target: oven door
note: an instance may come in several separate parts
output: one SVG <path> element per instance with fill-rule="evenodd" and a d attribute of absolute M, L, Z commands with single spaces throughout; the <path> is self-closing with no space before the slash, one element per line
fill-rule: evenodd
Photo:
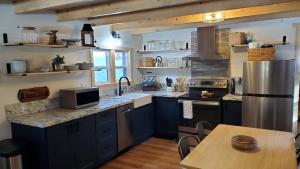
<path fill-rule="evenodd" d="M 193 118 L 191 119 L 185 119 L 183 116 L 183 101 L 185 100 L 178 100 L 180 111 L 179 126 L 195 128 L 197 123 L 200 121 L 206 121 L 208 122 L 214 127 L 221 123 L 221 110 L 220 101 L 217 101 L 189 100 L 192 101 L 193 111 Z"/>

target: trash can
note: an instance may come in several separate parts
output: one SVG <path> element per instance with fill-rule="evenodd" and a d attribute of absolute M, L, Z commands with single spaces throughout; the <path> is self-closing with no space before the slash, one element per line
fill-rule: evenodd
<path fill-rule="evenodd" d="M 12 140 L 11 139 L 7 139 L 7 140 L 0 141 L 0 169 L 22 169 L 21 148 L 21 146 L 17 144 Z"/>

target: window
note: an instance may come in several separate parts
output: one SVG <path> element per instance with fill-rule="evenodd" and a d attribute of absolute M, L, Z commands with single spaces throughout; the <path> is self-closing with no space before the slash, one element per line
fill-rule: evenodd
<path fill-rule="evenodd" d="M 103 84 L 112 83 L 112 84 L 119 80 L 120 77 L 125 76 L 129 77 L 130 80 L 130 67 L 129 69 L 130 63 L 130 52 L 127 50 L 94 50 L 93 53 L 93 62 L 95 67 L 100 68 L 101 68 L 101 71 L 95 71 L 94 74 L 94 80 L 95 84 Z"/>
<path fill-rule="evenodd" d="M 109 50 L 96 50 L 98 51 L 93 51 L 93 57 L 94 67 L 100 68 L 102 70 L 100 71 L 95 71 L 94 75 L 94 79 L 96 84 L 98 83 L 102 83 L 109 82 L 109 59 L 110 55 L 111 55 Z"/>
<path fill-rule="evenodd" d="M 116 80 L 120 80 L 118 79 L 123 76 L 128 76 L 128 63 L 129 65 L 128 58 L 128 52 L 126 51 L 116 51 L 115 54 L 115 74 Z"/>

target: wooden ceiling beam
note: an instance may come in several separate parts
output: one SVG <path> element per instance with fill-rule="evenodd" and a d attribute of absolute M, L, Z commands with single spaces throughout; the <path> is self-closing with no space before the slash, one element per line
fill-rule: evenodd
<path fill-rule="evenodd" d="M 285 12 L 269 14 L 256 16 L 252 16 L 240 18 L 230 19 L 224 21 L 224 22 L 212 24 L 204 23 L 203 22 L 197 23 L 190 23 L 178 25 L 168 26 L 153 27 L 147 28 L 141 28 L 126 30 L 131 34 L 143 34 L 157 32 L 169 31 L 174 30 L 192 28 L 203 27 L 207 26 L 220 25 L 226 25 L 242 23 L 259 21 L 275 19 L 279 19 L 295 17 L 300 16 L 300 11 L 293 11 L 291 12 Z"/>
<path fill-rule="evenodd" d="M 15 12 L 19 14 L 22 13 L 29 13 L 45 11 L 56 10 L 64 8 L 78 7 L 78 6 L 90 4 L 95 3 L 105 2 L 109 0 L 21 0 L 15 0 L 14 3 L 15 8 Z"/>
<path fill-rule="evenodd" d="M 127 1 L 121 0 L 123 1 L 110 2 L 96 5 L 92 5 L 63 11 L 58 11 L 57 13 L 57 17 L 58 21 L 62 21 L 79 19 L 83 19 L 93 17 L 125 13 L 137 11 L 146 10 L 157 8 L 168 7 L 173 6 L 193 3 L 197 3 L 199 4 L 205 1 L 213 1 L 211 0 L 131 0 Z"/>
<path fill-rule="evenodd" d="M 300 10 L 300 1 L 295 1 L 293 2 L 283 3 L 268 5 L 252 7 L 229 10 L 224 11 L 225 20 L 230 19 L 253 16 L 263 15 L 275 13 L 287 12 Z M 170 18 L 152 21 L 145 21 L 117 24 L 112 26 L 112 30 L 116 31 L 123 30 L 142 28 L 148 27 L 152 27 L 171 26 L 192 23 L 196 23 L 203 22 L 203 15 L 205 14 L 196 14 L 194 15 L 190 15 Z"/>
<path fill-rule="evenodd" d="M 88 19 L 90 23 L 96 25 L 102 25 L 122 23 L 139 21 L 142 20 L 154 21 L 154 20 L 167 18 L 180 16 L 197 14 L 202 13 L 210 12 L 214 11 L 227 10 L 242 8 L 255 6 L 275 4 L 276 3 L 280 3 L 293 1 L 295 0 L 216 0 L 218 1 L 205 2 L 201 4 L 182 5 L 180 6 L 166 8 L 160 9 L 156 9 L 144 11 L 119 14 L 106 16 Z"/>

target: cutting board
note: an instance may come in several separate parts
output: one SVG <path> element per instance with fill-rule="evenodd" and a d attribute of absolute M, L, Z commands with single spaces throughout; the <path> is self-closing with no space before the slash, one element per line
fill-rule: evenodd
<path fill-rule="evenodd" d="M 37 87 L 26 89 L 20 89 L 18 93 L 18 98 L 20 102 L 26 102 L 40 100 L 46 99 L 49 95 L 50 94 L 49 89 L 47 86 L 42 86 L 44 87 Z"/>

